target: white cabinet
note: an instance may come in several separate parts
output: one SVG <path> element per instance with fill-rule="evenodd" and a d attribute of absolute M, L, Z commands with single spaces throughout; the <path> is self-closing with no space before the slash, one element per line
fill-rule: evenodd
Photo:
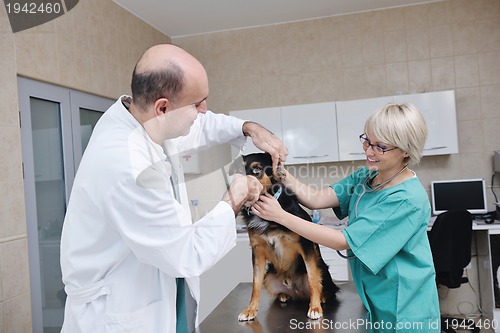
<path fill-rule="evenodd" d="M 180 155 L 180 162 L 182 166 L 183 173 L 186 174 L 201 174 L 202 172 L 201 168 L 200 153 L 198 152 L 185 152 Z"/>
<path fill-rule="evenodd" d="M 338 156 L 337 127 L 335 112 L 335 102 L 321 103 L 281 107 L 281 119 L 283 134 L 283 141 L 288 150 L 287 164 L 299 164 L 325 162 L 334 162 L 339 160 Z"/>
<path fill-rule="evenodd" d="M 229 115 L 245 120 L 252 121 L 258 123 L 266 128 L 273 133 L 282 140 L 281 115 L 281 107 L 274 107 L 272 108 L 266 108 L 245 110 L 235 111 L 230 112 Z M 234 158 L 240 154 L 240 153 L 244 155 L 252 153 L 261 152 L 253 143 L 251 139 L 247 139 L 247 143 L 246 144 L 241 152 L 238 148 L 232 147 L 231 148 L 232 157 Z"/>
<path fill-rule="evenodd" d="M 423 155 L 438 155 L 458 153 L 458 145 L 457 124 L 455 102 L 455 96 L 454 91 L 441 91 L 428 93 L 394 96 L 394 102 L 399 103 L 410 103 L 417 107 L 424 117 L 428 130 L 428 136 L 424 150 Z"/>
<path fill-rule="evenodd" d="M 458 153 L 458 142 L 456 112 L 454 91 L 443 91 L 426 93 L 383 97 L 349 101 L 342 101 L 336 102 L 339 150 L 340 161 L 361 160 L 365 158 L 364 152 L 358 138 L 363 131 L 365 122 L 368 117 L 379 108 L 390 102 L 399 103 L 407 103 L 415 105 L 423 115 L 427 125 L 428 131 L 428 137 L 424 148 L 423 155 L 438 155 Z"/>
<path fill-rule="evenodd" d="M 378 109 L 389 103 L 410 103 L 416 106 L 424 116 L 428 129 L 428 138 L 422 155 L 438 155 L 458 153 L 458 144 L 457 125 L 454 90 L 437 92 L 382 97 L 348 101 L 342 101 L 289 106 L 236 111 L 229 114 L 242 119 L 254 121 L 261 124 L 282 139 L 289 152 L 286 165 L 359 160 L 365 159 L 365 155 L 358 136 L 364 132 L 364 125 L 368 117 Z M 246 154 L 261 151 L 249 140 L 242 153 Z M 234 147 L 232 151 L 233 158 L 241 153 Z"/>
<path fill-rule="evenodd" d="M 359 135 L 363 133 L 365 123 L 369 116 L 379 108 L 394 101 L 392 96 L 385 97 L 346 101 L 342 101 L 336 102 L 336 107 L 338 131 L 339 157 L 341 161 L 364 160 L 365 158 L 365 154 L 359 139 Z"/>
<path fill-rule="evenodd" d="M 218 304 L 241 282 L 252 282 L 253 271 L 252 264 L 252 255 L 248 237 L 246 233 L 240 233 L 236 245 L 229 253 L 218 262 L 208 271 L 202 274 L 200 278 L 201 298 L 199 313 L 199 318 L 200 322 L 208 315 L 209 315 Z M 237 320 L 235 317 L 228 320 Z"/>
<path fill-rule="evenodd" d="M 289 155 L 286 162 L 288 165 L 324 162 L 333 162 L 338 161 L 337 129 L 335 111 L 335 102 L 328 103 L 319 103 L 302 105 L 234 111 L 229 114 L 238 118 L 257 122 L 267 128 L 283 141 L 288 150 Z M 247 154 L 261 151 L 254 146 L 250 139 L 249 139 L 241 154 Z M 234 158 L 240 153 L 239 149 L 232 147 L 232 157 Z"/>

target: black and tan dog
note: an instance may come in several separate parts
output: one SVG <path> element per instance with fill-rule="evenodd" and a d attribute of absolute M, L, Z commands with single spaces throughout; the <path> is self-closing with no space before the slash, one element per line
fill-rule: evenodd
<path fill-rule="evenodd" d="M 280 302 L 285 302 L 289 300 L 309 300 L 309 308 L 307 316 L 312 319 L 319 319 L 323 313 L 321 304 L 335 297 L 339 289 L 333 282 L 327 266 L 322 258 L 318 245 L 302 237 L 277 223 L 264 220 L 253 214 L 250 209 L 244 208 L 241 213 L 246 224 L 252 251 L 253 277 L 253 282 L 251 299 L 248 307 L 239 314 L 238 321 L 250 321 L 256 317 L 259 305 L 261 289 L 263 285 L 271 295 L 279 297 Z M 271 158 L 269 154 L 261 153 L 247 155 L 243 157 L 243 163 L 246 174 L 256 176 L 264 186 L 264 190 L 275 196 L 284 210 L 311 222 L 309 214 L 300 206 L 297 197 L 273 177 Z"/>

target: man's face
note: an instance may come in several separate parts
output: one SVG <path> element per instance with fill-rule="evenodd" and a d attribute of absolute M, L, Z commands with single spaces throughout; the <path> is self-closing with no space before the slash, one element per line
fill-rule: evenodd
<path fill-rule="evenodd" d="M 170 139 L 189 134 L 190 129 L 197 117 L 199 112 L 195 104 L 191 104 L 167 111 L 162 115 L 157 117 L 163 117 L 163 121 L 165 125 L 165 139 Z"/>
<path fill-rule="evenodd" d="M 146 122 L 144 126 L 151 137 L 155 142 L 160 143 L 165 140 L 175 138 L 189 134 L 191 126 L 193 125 L 199 113 L 205 113 L 207 109 L 206 99 L 208 95 L 208 81 L 202 77 L 202 79 L 196 79 L 191 82 L 187 81 L 182 93 L 181 92 L 180 97 L 175 103 L 165 98 L 161 98 L 155 102 L 155 110 L 156 116 Z"/>
<path fill-rule="evenodd" d="M 172 138 L 180 136 L 184 136 L 188 134 L 199 113 L 205 113 L 207 110 L 207 105 L 206 101 L 208 94 L 208 80 L 205 73 L 203 72 L 196 76 L 187 74 L 185 79 L 186 83 L 184 88 L 180 95 L 179 99 L 175 104 L 171 103 L 170 111 L 166 111 L 166 115 L 170 118 L 169 122 L 172 127 L 167 138 Z"/>

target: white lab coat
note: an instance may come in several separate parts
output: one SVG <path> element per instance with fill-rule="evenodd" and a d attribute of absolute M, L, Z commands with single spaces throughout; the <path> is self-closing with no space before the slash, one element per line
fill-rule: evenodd
<path fill-rule="evenodd" d="M 95 128 L 76 175 L 63 227 L 61 242 L 61 266 L 67 297 L 62 333 L 134 332 L 163 333 L 175 332 L 175 277 L 185 277 L 192 296 L 198 304 L 200 294 L 198 277 L 226 254 L 236 243 L 235 219 L 233 209 L 225 202 L 221 202 L 197 223 L 192 224 L 185 186 L 179 183 L 183 206 L 174 199 L 170 179 L 172 165 L 166 161 L 163 149 L 151 141 L 142 128 L 121 102 L 122 96 L 101 118 Z M 178 149 L 227 142 L 241 146 L 245 140 L 242 131 L 243 120 L 207 112 L 199 115 L 188 136 L 165 142 L 175 170 L 177 168 L 175 155 Z"/>

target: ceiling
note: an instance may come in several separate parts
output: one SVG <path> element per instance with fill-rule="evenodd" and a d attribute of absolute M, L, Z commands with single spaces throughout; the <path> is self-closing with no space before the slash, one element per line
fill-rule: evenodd
<path fill-rule="evenodd" d="M 228 30 L 269 25 L 306 20 L 324 17 L 348 14 L 404 6 L 433 2 L 443 0 L 197 0 L 112 0 L 116 3 L 155 28 L 172 38 Z"/>

